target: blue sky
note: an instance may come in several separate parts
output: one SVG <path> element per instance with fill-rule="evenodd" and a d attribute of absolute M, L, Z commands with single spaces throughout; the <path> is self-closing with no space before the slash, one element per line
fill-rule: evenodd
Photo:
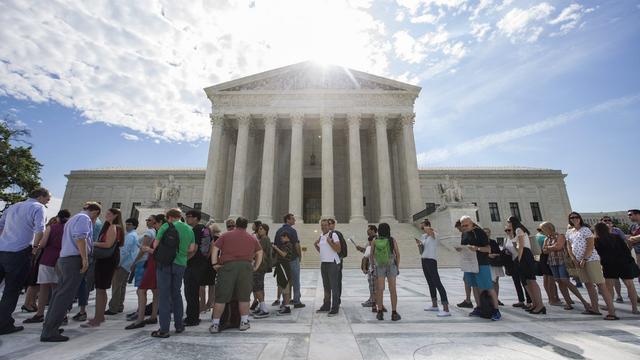
<path fill-rule="evenodd" d="M 416 104 L 416 142 L 419 166 L 525 166 L 560 169 L 567 174 L 566 183 L 573 208 L 580 211 L 609 211 L 640 207 L 640 198 L 632 195 L 640 173 L 637 149 L 640 121 L 640 1 L 381 0 L 317 1 L 270 0 L 177 3 L 155 1 L 123 2 L 45 2 L 33 7 L 26 2 L 3 2 L 0 6 L 0 21 L 6 25 L 0 32 L 0 114 L 8 114 L 31 128 L 35 155 L 43 163 L 42 180 L 60 200 L 66 183 L 64 175 L 73 169 L 116 167 L 205 167 L 207 158 L 210 108 L 202 87 L 309 59 L 332 63 L 416 84 L 424 88 Z"/>

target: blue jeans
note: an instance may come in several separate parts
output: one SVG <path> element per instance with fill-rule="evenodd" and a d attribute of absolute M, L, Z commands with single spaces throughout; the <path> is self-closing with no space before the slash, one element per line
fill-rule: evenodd
<path fill-rule="evenodd" d="M 293 296 L 292 303 L 295 304 L 300 303 L 301 294 L 300 275 L 300 258 L 298 257 L 290 262 L 291 276 L 292 280 Z"/>
<path fill-rule="evenodd" d="M 159 301 L 158 302 L 158 311 L 160 327 L 160 331 L 165 333 L 169 332 L 171 316 L 173 312 L 174 324 L 176 329 L 180 329 L 184 327 L 183 322 L 183 302 L 181 292 L 182 283 L 185 270 L 185 266 L 175 264 L 169 266 L 157 265 L 156 271 Z"/>
<path fill-rule="evenodd" d="M 32 248 L 29 246 L 21 251 L 11 252 L 0 251 L 0 283 L 4 279 L 5 285 L 0 302 L 0 330 L 12 329 L 14 325 L 13 313 L 17 304 L 21 289 L 24 287 L 30 270 L 32 256 L 31 252 Z"/>

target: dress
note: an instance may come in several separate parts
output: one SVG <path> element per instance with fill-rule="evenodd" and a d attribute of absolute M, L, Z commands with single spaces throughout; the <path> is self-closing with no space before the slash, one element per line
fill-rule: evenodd
<path fill-rule="evenodd" d="M 113 275 L 118 265 L 119 265 L 120 257 L 119 245 L 124 236 L 122 229 L 118 227 L 117 229 L 116 242 L 116 247 L 112 256 L 108 258 L 100 259 L 95 259 L 95 268 L 94 272 L 95 280 L 95 289 L 110 289 Z M 104 242 L 105 233 L 99 237 L 98 242 Z"/>
<path fill-rule="evenodd" d="M 143 274 L 142 280 L 140 284 L 139 289 L 148 290 L 155 290 L 157 287 L 156 266 L 153 254 L 149 254 L 144 271 L 144 276 Z"/>
<path fill-rule="evenodd" d="M 632 279 L 638 276 L 638 268 L 631 254 L 631 250 L 627 246 L 625 240 L 616 235 L 611 234 L 607 238 L 601 239 L 597 239 L 595 243 L 595 247 L 601 259 L 603 274 L 606 279 Z"/>

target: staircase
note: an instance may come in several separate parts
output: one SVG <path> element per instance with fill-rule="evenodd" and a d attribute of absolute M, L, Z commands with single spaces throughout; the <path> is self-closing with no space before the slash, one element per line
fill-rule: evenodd
<path fill-rule="evenodd" d="M 421 237 L 421 232 L 414 224 L 400 223 L 391 225 L 391 234 L 397 241 L 401 258 L 401 268 L 421 268 L 420 256 L 414 239 Z M 319 224 L 297 224 L 293 226 L 297 231 L 301 242 L 302 254 L 301 268 L 320 268 L 319 254 L 313 245 L 321 233 Z M 368 225 L 356 224 L 338 224 L 336 230 L 342 232 L 347 242 L 348 248 L 348 256 L 344 261 L 344 268 L 360 268 L 362 255 L 347 238 L 351 238 L 360 246 L 366 246 L 367 240 L 366 230 Z M 459 258 L 453 246 L 459 243 L 459 237 L 455 239 L 443 239 L 438 250 L 438 267 L 459 267 Z M 272 224 L 272 235 L 282 224 Z"/>

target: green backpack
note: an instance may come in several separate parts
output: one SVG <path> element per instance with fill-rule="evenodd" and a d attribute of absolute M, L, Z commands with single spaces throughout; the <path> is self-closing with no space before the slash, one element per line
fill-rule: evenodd
<path fill-rule="evenodd" d="M 391 245 L 389 239 L 385 238 L 377 238 L 374 240 L 375 254 L 375 260 L 377 266 L 385 266 L 389 265 L 391 259 L 392 253 Z"/>

